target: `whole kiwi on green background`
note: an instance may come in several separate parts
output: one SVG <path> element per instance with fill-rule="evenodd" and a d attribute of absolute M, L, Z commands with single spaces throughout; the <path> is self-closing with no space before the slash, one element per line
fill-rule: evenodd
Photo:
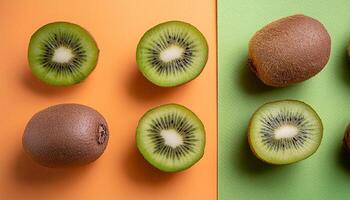
<path fill-rule="evenodd" d="M 90 107 L 78 104 L 59 104 L 45 109 L 35 114 L 28 123 L 25 129 L 23 137 L 23 147 L 32 159 L 42 165 L 49 167 L 66 167 L 86 164 L 94 161 L 102 155 L 108 143 L 109 133 L 107 122 L 102 115 Z M 206 39 L 200 31 L 190 24 L 179 21 L 169 21 L 155 26 L 145 33 L 138 44 L 136 57 L 139 69 L 149 81 L 159 86 L 168 87 L 176 86 L 187 83 L 197 77 L 203 70 L 208 58 L 208 47 Z M 137 128 L 136 135 L 137 147 L 146 160 L 155 167 L 165 172 L 177 172 L 188 168 L 201 159 L 204 153 L 205 141 L 205 129 L 203 123 L 192 111 L 185 107 L 177 104 L 166 104 L 150 110 L 141 118 Z M 76 24 L 65 22 L 54 22 L 43 26 L 36 31 L 31 38 L 28 50 L 28 59 L 32 73 L 39 79 L 48 84 L 58 86 L 65 86 L 79 83 L 87 78 L 97 65 L 99 50 L 96 42 L 90 33 L 83 28 Z"/>

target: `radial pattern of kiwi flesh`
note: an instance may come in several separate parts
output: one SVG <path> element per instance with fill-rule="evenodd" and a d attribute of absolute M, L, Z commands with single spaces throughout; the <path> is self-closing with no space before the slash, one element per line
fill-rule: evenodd
<path fill-rule="evenodd" d="M 300 149 L 312 139 L 310 136 L 310 132 L 314 131 L 314 127 L 305 117 L 302 113 L 295 112 L 284 109 L 277 113 L 277 115 L 269 114 L 265 116 L 261 119 L 262 127 L 263 127 L 260 132 L 261 136 L 261 141 L 268 150 L 273 151 L 284 151 L 288 149 L 294 149 L 296 150 Z M 276 139 L 275 134 L 276 130 L 285 126 L 291 126 L 296 128 L 297 132 L 294 136 L 290 137 L 280 138 L 282 139 Z"/>
<path fill-rule="evenodd" d="M 151 63 L 151 67 L 154 68 L 159 75 L 168 75 L 172 74 L 174 75 L 178 72 L 186 72 L 190 66 L 193 62 L 193 57 L 196 56 L 196 47 L 189 37 L 185 32 L 175 33 L 170 32 L 166 32 L 159 36 L 159 40 L 154 40 L 152 48 L 147 48 L 148 52 L 147 61 Z M 170 59 L 166 60 L 162 59 L 162 53 L 167 53 L 164 51 L 171 51 L 173 48 L 174 53 L 170 52 L 168 53 L 173 55 L 169 55 Z"/>
<path fill-rule="evenodd" d="M 57 32 L 53 32 L 50 36 L 42 41 L 41 46 L 42 52 L 39 58 L 40 62 L 45 69 L 46 67 L 48 71 L 54 71 L 59 74 L 67 74 L 80 73 L 79 69 L 83 64 L 86 60 L 86 52 L 82 46 L 79 37 L 78 37 L 72 33 L 65 32 L 58 30 Z M 61 62 L 58 62 L 52 58 L 62 49 L 66 52 L 62 52 L 63 56 L 70 56 L 72 57 Z M 66 55 L 70 53 L 72 55 Z"/>
<path fill-rule="evenodd" d="M 149 124 L 150 129 L 147 131 L 149 132 L 147 136 L 151 139 L 154 144 L 154 149 L 153 153 L 158 154 L 164 156 L 168 159 L 175 159 L 180 160 L 180 158 L 187 155 L 191 153 L 195 153 L 194 148 L 195 148 L 195 144 L 198 140 L 194 135 L 197 128 L 192 124 L 189 123 L 185 116 L 180 116 L 176 113 L 168 113 L 164 115 L 152 120 L 152 123 Z M 167 134 L 177 134 L 177 136 L 171 136 L 166 138 L 161 132 L 165 130 L 174 130 L 174 132 L 170 132 Z M 173 142 L 178 144 L 171 145 L 167 144 L 168 140 L 181 140 Z M 173 138 L 177 137 L 179 138 Z"/>
<path fill-rule="evenodd" d="M 286 164 L 296 162 L 306 158 L 316 151 L 321 142 L 323 129 L 321 121 L 316 112 L 308 105 L 302 102 L 293 100 L 282 100 L 284 101 L 271 102 L 263 105 L 255 112 L 251 119 L 249 127 L 249 143 L 252 150 L 257 157 L 266 162 L 276 164 Z"/>
<path fill-rule="evenodd" d="M 183 84 L 193 79 L 199 75 L 203 69 L 206 63 L 208 55 L 208 48 L 206 40 L 200 31 L 190 24 L 178 21 L 170 21 L 158 25 L 152 28 L 144 34 L 139 43 L 137 49 L 137 63 L 140 70 L 145 77 L 156 85 L 167 87 Z"/>
<path fill-rule="evenodd" d="M 90 34 L 83 28 L 78 25 L 66 22 L 56 22 L 45 25 L 36 31 L 31 38 L 28 51 L 28 58 L 31 69 L 34 75 L 41 80 L 52 85 L 69 85 L 77 83 L 81 81 L 87 77 L 95 67 L 97 63 L 98 55 L 99 51 L 96 43 Z"/>
<path fill-rule="evenodd" d="M 148 161 L 157 168 L 164 171 L 171 172 L 179 171 L 187 168 L 191 166 L 199 160 L 203 156 L 205 141 L 205 133 L 203 125 L 197 116 L 185 107 L 174 104 L 168 104 L 166 105 L 160 106 L 149 111 L 141 118 L 137 130 L 137 145 L 141 153 L 145 158 Z"/>

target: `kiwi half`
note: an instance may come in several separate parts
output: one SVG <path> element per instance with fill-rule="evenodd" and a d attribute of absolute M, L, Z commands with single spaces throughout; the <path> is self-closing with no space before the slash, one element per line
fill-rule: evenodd
<path fill-rule="evenodd" d="M 207 61 L 208 55 L 208 47 L 206 39 L 199 30 L 190 24 L 179 21 L 170 21 L 158 25 L 152 28 L 144 34 L 139 43 L 137 49 L 137 62 L 139 69 L 146 78 L 153 83 L 159 86 L 168 87 L 180 85 L 190 81 L 197 77 L 202 71 Z"/>
<path fill-rule="evenodd" d="M 204 155 L 205 139 L 205 129 L 200 119 L 191 111 L 183 106 L 175 104 L 167 104 L 152 109 L 143 115 L 138 124 L 136 135 L 136 140 L 138 149 L 146 160 L 155 167 L 166 172 L 177 172 L 188 168 L 195 164 Z"/>
<path fill-rule="evenodd" d="M 47 84 L 60 86 L 65 85 L 71 85 L 79 82 L 85 79 L 94 69 L 97 63 L 99 50 L 95 41 L 89 33 L 83 28 L 78 25 L 66 22 L 55 22 L 46 25 L 37 30 L 32 36 L 30 42 L 28 52 L 28 58 L 31 69 L 35 76 Z"/>
<path fill-rule="evenodd" d="M 249 123 L 248 138 L 251 149 L 258 158 L 266 162 L 273 164 L 288 164 L 302 160 L 313 154 L 318 148 L 321 142 L 323 132 L 323 128 L 321 120 L 315 111 L 308 105 L 302 102 L 294 100 L 284 100 L 267 103 L 260 107 L 253 115 Z"/>

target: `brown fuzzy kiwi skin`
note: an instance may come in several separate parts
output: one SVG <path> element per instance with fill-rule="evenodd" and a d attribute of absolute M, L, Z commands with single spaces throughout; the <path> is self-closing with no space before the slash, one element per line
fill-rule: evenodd
<path fill-rule="evenodd" d="M 61 104 L 49 107 L 37 113 L 31 118 L 26 127 L 22 139 L 23 147 L 25 151 L 33 160 L 46 167 L 67 167 L 87 164 L 94 161 L 100 157 L 104 151 L 108 143 L 109 136 L 109 132 L 107 123 L 103 116 L 95 110 L 87 106 L 76 104 Z"/>
<path fill-rule="evenodd" d="M 350 122 L 346 128 L 343 140 L 343 145 L 346 151 L 350 154 Z"/>
<path fill-rule="evenodd" d="M 329 59 L 331 48 L 331 39 L 325 27 L 317 20 L 307 16 L 299 14 L 279 19 L 267 25 L 255 33 L 249 43 L 249 61 L 251 69 L 263 83 L 270 86 L 279 87 L 283 87 L 309 79 L 321 71 L 325 66 Z"/>

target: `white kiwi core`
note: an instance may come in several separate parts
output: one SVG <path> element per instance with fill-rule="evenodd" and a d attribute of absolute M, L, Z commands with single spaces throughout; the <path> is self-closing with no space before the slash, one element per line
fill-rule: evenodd
<path fill-rule="evenodd" d="M 74 56 L 74 54 L 73 54 L 71 49 L 61 46 L 62 47 L 60 47 L 56 49 L 55 49 L 52 59 L 53 62 L 60 63 L 68 63 Z"/>
<path fill-rule="evenodd" d="M 274 131 L 274 138 L 276 139 L 291 138 L 297 135 L 299 131 L 297 127 L 290 125 L 284 125 L 278 128 Z"/>
<path fill-rule="evenodd" d="M 184 52 L 184 49 L 178 46 L 174 45 L 172 45 L 165 49 L 166 50 L 161 51 L 160 55 L 160 59 L 164 62 L 170 62 L 174 60 L 178 59 L 182 57 Z"/>
<path fill-rule="evenodd" d="M 164 140 L 165 141 L 165 145 L 167 145 L 173 148 L 175 148 L 183 144 L 183 140 L 182 137 L 176 130 L 172 129 L 167 129 L 169 130 L 162 130 L 160 134 Z"/>

